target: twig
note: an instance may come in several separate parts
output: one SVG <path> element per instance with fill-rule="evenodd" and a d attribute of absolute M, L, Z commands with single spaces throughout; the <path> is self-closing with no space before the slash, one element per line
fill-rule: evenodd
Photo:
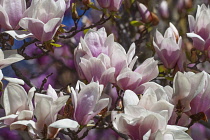
<path fill-rule="evenodd" d="M 69 38 L 70 38 L 74 36 L 78 33 L 87 29 L 89 29 L 97 26 L 100 25 L 104 24 L 104 23 L 110 19 L 111 19 L 112 16 L 109 16 L 109 17 L 105 19 L 104 16 L 105 18 L 105 14 L 103 14 L 101 19 L 97 22 L 94 24 L 87 27 L 83 27 L 79 30 L 74 29 L 76 30 L 75 31 L 69 35 L 65 36 L 64 34 L 64 36 L 60 36 L 60 38 L 66 38 L 64 39 Z"/>
<path fill-rule="evenodd" d="M 112 126 L 113 127 L 109 127 L 122 138 L 124 138 L 124 140 L 131 140 L 128 136 L 124 134 L 119 132 Z"/>
<path fill-rule="evenodd" d="M 24 52 L 26 48 L 27 47 L 32 44 L 38 41 L 39 40 L 35 39 L 29 42 L 26 42 L 24 39 L 24 44 L 17 50 L 19 54 L 23 56 L 25 59 L 25 60 L 36 59 L 46 55 L 51 51 L 47 50 L 49 51 L 44 51 L 40 46 L 36 45 L 36 46 L 43 52 L 33 56 L 30 56 L 25 53 Z"/>
<path fill-rule="evenodd" d="M 24 76 L 21 72 L 15 65 L 16 64 L 12 64 L 11 66 L 17 77 L 18 77 L 24 81 L 29 87 L 35 87 L 34 84 L 32 84 L 30 80 Z"/>
<path fill-rule="evenodd" d="M 42 84 L 39 89 L 38 92 L 41 93 L 41 92 L 44 88 L 44 86 L 48 79 L 53 73 L 52 73 L 48 75 L 47 75 L 43 81 L 42 80 Z"/>

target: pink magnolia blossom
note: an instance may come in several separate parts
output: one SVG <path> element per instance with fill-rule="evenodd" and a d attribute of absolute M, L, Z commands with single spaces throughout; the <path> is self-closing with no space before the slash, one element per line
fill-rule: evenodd
<path fill-rule="evenodd" d="M 109 98 L 104 98 L 100 99 L 102 93 L 103 87 L 103 85 L 99 85 L 99 84 L 95 82 L 91 82 L 90 84 L 86 85 L 83 83 L 79 81 L 78 81 L 75 91 L 72 87 L 71 89 L 72 93 L 72 99 L 74 110 L 74 118 L 79 124 L 84 125 L 88 124 L 91 119 L 95 116 L 103 109 L 108 106 L 109 102 Z"/>
<path fill-rule="evenodd" d="M 141 94 L 143 94 L 150 88 L 155 92 L 158 100 L 163 99 L 169 102 L 170 102 L 173 92 L 173 89 L 169 86 L 164 87 L 154 82 L 147 82 L 145 83 L 140 86 L 139 87 L 138 89 Z"/>
<path fill-rule="evenodd" d="M 162 132 L 165 128 L 167 123 L 164 117 L 160 115 L 160 114 L 145 110 L 146 109 L 139 108 L 132 106 L 134 107 L 129 107 L 129 109 L 125 110 L 125 113 L 121 113 L 114 116 L 113 125 L 116 130 L 120 132 L 129 136 L 132 140 L 143 139 L 145 136 L 150 137 L 151 133 L 153 136 L 158 130 L 162 130 Z M 146 135 L 148 135 L 147 132 L 150 131 L 149 136 Z"/>
<path fill-rule="evenodd" d="M 170 22 L 170 26 L 166 31 L 163 37 L 160 32 L 157 30 L 154 38 L 153 43 L 155 49 L 159 57 L 163 63 L 166 68 L 174 68 L 174 67 L 177 63 L 182 52 L 182 37 L 179 37 L 179 34 L 177 30 L 173 24 L 171 23 Z"/>
<path fill-rule="evenodd" d="M 200 6 L 198 5 L 196 16 L 195 19 L 192 15 L 188 15 L 188 19 L 190 31 L 190 33 L 187 33 L 187 36 L 191 38 L 193 40 L 193 44 L 196 49 L 201 50 L 207 50 L 209 48 L 210 44 L 210 35 L 209 37 L 210 31 L 209 32 L 210 22 L 210 17 L 206 15 L 209 15 L 210 11 L 209 7 L 207 7 L 203 4 Z"/>
<path fill-rule="evenodd" d="M 210 108 L 210 75 L 207 73 L 203 71 L 205 79 L 204 80 L 204 87 L 202 91 L 196 96 L 192 99 L 190 103 L 191 109 L 188 113 L 188 115 L 193 115 L 201 112 L 206 113 L 206 110 L 207 112 Z"/>
<path fill-rule="evenodd" d="M 19 83 L 24 83 L 23 81 L 19 81 L 14 79 L 6 78 L 6 79 L 10 81 L 6 87 L 2 97 L 3 102 L 2 104 L 5 110 L 5 117 L 0 118 L 0 120 L 4 120 L 4 124 L 9 125 L 14 122 L 16 121 L 23 120 L 31 120 L 33 116 L 33 109 L 32 100 L 35 89 L 36 88 L 32 88 L 31 91 L 30 89 L 28 94 L 27 94 L 23 87 L 16 83 L 14 83 L 12 82 L 18 81 Z"/>
<path fill-rule="evenodd" d="M 0 19 L 1 17 L 0 23 L 1 27 L 5 29 L 6 30 L 18 29 L 21 27 L 18 25 L 20 20 L 23 16 L 23 14 L 26 9 L 26 1 L 24 0 L 1 0 L 0 3 Z"/>
<path fill-rule="evenodd" d="M 160 115 L 164 116 L 167 121 L 167 123 L 172 114 L 174 106 L 163 98 L 159 98 L 158 100 L 158 94 L 156 94 L 152 88 L 148 88 L 143 95 L 140 100 L 139 100 L 137 95 L 132 91 L 128 90 L 126 90 L 124 94 L 123 101 L 125 109 L 125 110 L 131 105 L 137 106 L 144 109 L 149 110 L 153 112 L 159 113 Z"/>
<path fill-rule="evenodd" d="M 139 100 L 138 96 L 133 92 L 129 90 L 126 90 L 124 94 L 123 100 L 124 106 L 124 113 L 114 114 L 115 113 L 112 114 L 113 120 L 113 125 L 116 130 L 122 133 L 127 135 L 133 140 L 139 139 L 148 140 L 155 139 L 153 140 L 158 140 L 162 139 L 166 140 L 174 140 L 178 139 L 183 140 L 192 140 L 189 135 L 183 132 L 187 130 L 187 128 L 176 126 L 171 125 L 167 125 L 167 123 L 171 116 L 173 109 L 174 106 L 168 102 L 166 100 L 162 99 L 157 100 L 157 96 L 158 96 L 150 87 L 145 93 L 141 99 Z"/>
<path fill-rule="evenodd" d="M 183 73 L 179 72 L 178 71 L 174 78 L 173 85 L 173 89 L 174 91 L 172 96 L 173 104 L 175 105 L 179 104 L 179 106 L 182 106 L 183 110 L 181 111 L 185 112 L 189 111 L 192 109 L 190 105 L 191 101 L 197 96 L 205 90 L 206 74 L 205 72 L 198 73 L 196 74 L 192 72 Z M 196 106 L 198 106 L 197 104 Z"/>
<path fill-rule="evenodd" d="M 36 1 L 32 1 L 32 3 L 30 7 L 25 11 L 24 15 L 25 17 L 24 18 L 20 20 L 20 26 L 25 29 L 32 33 L 36 38 L 43 42 L 46 41 L 51 40 L 55 34 L 60 25 L 62 21 L 62 17 L 63 17 L 65 11 L 66 5 L 64 0 L 56 0 L 58 1 L 52 0 L 46 0 L 48 1 L 43 0 L 40 0 Z"/>
<path fill-rule="evenodd" d="M 24 12 L 24 18 L 21 19 L 19 23 L 20 26 L 29 31 L 21 31 L 19 30 L 15 31 L 11 31 L 5 32 L 9 34 L 14 38 L 18 40 L 22 40 L 28 37 L 34 37 L 43 42 L 51 40 L 54 36 L 60 25 L 62 21 L 64 13 L 66 9 L 66 4 L 64 0 L 56 0 L 58 1 L 52 0 L 33 0 L 30 7 Z"/>
<path fill-rule="evenodd" d="M 124 113 L 117 114 L 113 116 L 113 125 L 116 130 L 122 133 L 127 135 L 132 139 L 144 139 L 148 139 L 155 136 L 158 131 L 162 131 L 166 129 L 167 122 L 170 117 L 171 113 L 173 109 L 173 105 L 172 105 L 166 101 L 162 100 L 157 101 L 157 99 L 155 93 L 150 88 L 144 96 L 139 100 L 138 96 L 132 91 L 128 90 L 125 91 L 123 99 L 124 107 Z"/>
<path fill-rule="evenodd" d="M 82 37 L 80 40 L 81 44 L 80 42 L 78 46 L 75 50 L 74 53 L 74 59 L 76 68 L 80 78 L 84 79 L 85 77 L 89 82 L 93 79 L 90 79 L 86 76 L 89 76 L 93 77 L 93 75 L 84 75 L 88 72 L 87 71 L 91 72 L 92 71 L 86 68 L 84 70 L 84 72 L 82 67 L 88 67 L 94 68 L 92 65 L 94 64 L 92 63 L 89 65 L 84 63 L 89 63 L 89 60 L 91 57 L 95 57 L 97 59 L 92 58 L 91 62 L 92 61 L 99 62 L 105 68 L 101 68 L 103 69 L 102 74 L 105 69 L 110 67 L 110 59 L 111 58 L 107 57 L 108 53 L 108 47 L 112 45 L 114 42 L 113 34 L 108 37 L 104 28 L 102 28 L 97 31 L 92 30 L 90 29 L 86 34 L 84 37 L 84 40 Z M 100 79 L 99 74 L 98 76 L 95 72 L 97 79 Z M 82 64 L 82 60 L 83 60 L 84 64 Z M 81 64 L 82 65 L 84 66 L 81 67 Z"/>
<path fill-rule="evenodd" d="M 155 137 L 155 140 L 193 140 L 185 131 L 189 130 L 185 127 L 178 126 L 174 125 L 167 125 L 166 129 L 163 131 L 158 131 Z"/>
<path fill-rule="evenodd" d="M 80 67 L 82 71 L 83 72 L 85 77 L 89 82 L 93 80 L 94 81 L 99 81 L 100 85 L 101 84 L 107 85 L 109 82 L 114 83 L 115 81 L 114 77 L 115 69 L 116 68 L 110 67 L 110 59 L 106 56 L 102 54 L 97 58 L 93 57 L 88 60 L 83 58 L 81 58 Z M 108 66 L 105 65 L 107 64 Z"/>
<path fill-rule="evenodd" d="M 14 130 L 15 129 L 19 129 L 23 130 L 26 128 L 28 128 L 29 135 L 34 139 L 37 138 L 43 138 L 52 139 L 56 137 L 58 133 L 61 129 L 69 128 L 76 131 L 78 129 L 79 125 L 77 122 L 69 119 L 63 119 L 56 121 L 58 113 L 65 104 L 69 97 L 70 96 L 62 96 L 58 97 L 57 94 L 53 88 L 49 85 L 48 89 L 47 90 L 47 95 L 36 93 L 35 96 L 35 108 L 33 112 L 36 117 L 36 122 L 32 120 L 25 120 L 27 119 L 17 121 L 13 123 L 10 125 L 10 129 Z M 41 133 L 45 130 L 43 129 L 47 129 L 46 133 Z"/>
<path fill-rule="evenodd" d="M 173 93 L 173 88 L 172 88 L 169 86 L 162 87 L 162 86 L 156 83 L 152 82 L 147 82 L 143 84 L 139 87 L 140 93 L 144 95 L 148 90 L 149 89 L 155 90 L 154 91 L 157 97 L 157 100 L 165 100 L 170 103 L 173 104 L 174 104 L 172 97 Z M 189 124 L 190 120 L 189 116 L 183 113 L 177 125 L 181 126 L 185 126 Z M 168 124 L 172 125 L 176 125 L 175 124 L 177 117 L 176 109 L 175 108 L 172 112 L 170 119 L 169 118 Z"/>
<path fill-rule="evenodd" d="M 95 81 L 99 81 L 100 84 L 104 84 L 105 86 L 108 82 L 113 83 L 115 83 L 115 79 L 119 74 L 121 70 L 127 67 L 133 68 L 135 61 L 136 63 L 137 57 L 133 57 L 135 53 L 135 44 L 132 44 L 130 48 L 127 53 L 121 45 L 115 42 L 114 43 L 114 38 L 113 34 L 112 34 L 108 36 L 108 38 L 104 27 L 98 30 L 99 31 L 90 30 L 86 33 L 85 37 L 80 39 L 80 43 L 76 49 L 75 48 L 74 57 L 75 65 L 80 78 L 89 80 L 88 81 L 88 82 Z"/>
<path fill-rule="evenodd" d="M 158 70 L 157 61 L 154 60 L 154 58 L 149 58 L 147 59 L 133 71 L 129 68 L 125 68 L 121 71 L 116 80 L 117 80 L 117 84 L 120 88 L 124 90 L 129 89 L 134 91 L 139 94 L 141 90 L 141 89 L 140 85 L 153 79 L 156 78 L 159 72 Z"/>

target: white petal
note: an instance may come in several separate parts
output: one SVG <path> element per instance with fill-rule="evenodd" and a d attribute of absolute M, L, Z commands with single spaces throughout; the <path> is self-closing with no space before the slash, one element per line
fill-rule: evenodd
<path fill-rule="evenodd" d="M 72 130 L 77 131 L 77 130 L 79 126 L 78 122 L 75 121 L 70 119 L 62 119 L 60 120 L 59 120 L 49 125 L 49 127 L 58 128 L 65 129 L 66 128 L 70 128 Z"/>
<path fill-rule="evenodd" d="M 126 90 L 124 94 L 123 99 L 124 106 L 131 105 L 137 105 L 139 101 L 139 99 L 137 95 L 132 91 L 130 90 Z"/>
<path fill-rule="evenodd" d="M 9 31 L 5 31 L 5 33 L 7 33 L 13 37 L 14 39 L 18 40 L 22 40 L 30 37 L 34 37 L 33 34 L 27 31 L 15 30 L 11 30 Z"/>

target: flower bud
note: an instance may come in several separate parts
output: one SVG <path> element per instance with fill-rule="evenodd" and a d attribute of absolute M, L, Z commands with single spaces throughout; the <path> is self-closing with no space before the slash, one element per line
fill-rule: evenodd
<path fill-rule="evenodd" d="M 166 68 L 174 68 L 177 63 L 182 52 L 182 38 L 180 37 L 179 36 L 178 32 L 174 25 L 170 23 L 170 26 L 166 31 L 163 37 L 159 31 L 156 31 L 156 32 L 153 43 L 155 49 L 159 57 L 163 63 Z"/>
<path fill-rule="evenodd" d="M 157 15 L 149 11 L 147 7 L 141 3 L 139 3 L 137 4 L 141 17 L 142 17 L 142 21 L 145 23 L 152 23 L 152 25 L 157 25 L 159 23 L 159 19 L 158 19 Z"/>
<path fill-rule="evenodd" d="M 163 0 L 165 1 L 163 1 L 160 3 L 159 12 L 162 17 L 163 18 L 167 19 L 169 16 L 168 5 L 167 1 Z"/>
<path fill-rule="evenodd" d="M 75 20 L 79 18 L 76 8 L 76 4 L 74 2 L 72 5 L 72 18 Z"/>
<path fill-rule="evenodd" d="M 190 33 L 187 33 L 187 36 L 191 38 L 193 41 L 193 46 L 197 49 L 202 51 L 204 50 L 208 50 L 208 49 L 210 45 L 210 29 L 209 31 L 210 23 L 210 17 L 208 16 L 210 12 L 210 8 L 206 6 L 204 4 L 200 6 L 198 6 L 197 13 L 195 19 L 192 15 L 188 15 L 188 19 L 190 31 Z"/>

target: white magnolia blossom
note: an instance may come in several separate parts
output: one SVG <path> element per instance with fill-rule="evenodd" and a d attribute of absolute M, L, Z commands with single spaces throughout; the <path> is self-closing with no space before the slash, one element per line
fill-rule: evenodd
<path fill-rule="evenodd" d="M 114 114 L 114 112 L 112 116 L 113 120 L 113 125 L 116 130 L 122 133 L 127 135 L 132 139 L 142 139 L 144 140 L 155 139 L 157 140 L 164 137 L 165 139 L 170 133 L 170 140 L 175 140 L 179 138 L 180 140 L 191 139 L 183 130 L 187 130 L 184 128 L 176 126 L 168 126 L 167 124 L 172 114 L 174 106 L 167 101 L 166 102 L 165 98 L 161 98 L 157 99 L 158 95 L 158 94 L 155 93 L 153 89 L 149 88 L 148 88 L 143 95 L 139 101 L 139 99 L 137 95 L 132 91 L 128 90 L 125 91 L 123 99 L 124 107 L 124 113 Z M 173 136 L 176 135 L 179 134 L 182 136 Z"/>

